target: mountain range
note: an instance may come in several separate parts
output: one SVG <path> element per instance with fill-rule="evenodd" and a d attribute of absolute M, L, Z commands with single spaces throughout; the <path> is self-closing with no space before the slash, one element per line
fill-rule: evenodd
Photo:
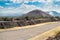
<path fill-rule="evenodd" d="M 59 13 L 55 11 L 49 11 L 51 12 L 46 12 L 49 14 L 53 16 L 59 16 L 60 18 L 60 13 Z"/>
<path fill-rule="evenodd" d="M 45 12 L 41 10 L 35 9 L 36 10 L 29 11 L 29 12 L 24 14 L 22 13 L 6 13 L 2 14 L 1 12 L 0 16 L 23 16 L 21 15 L 28 16 L 41 16 L 46 17 L 55 16 L 59 16 L 60 18 L 60 13 L 59 13 L 55 11 L 51 11 Z"/>

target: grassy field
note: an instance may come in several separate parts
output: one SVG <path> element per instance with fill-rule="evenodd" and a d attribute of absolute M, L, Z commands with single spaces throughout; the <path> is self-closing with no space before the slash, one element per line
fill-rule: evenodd
<path fill-rule="evenodd" d="M 27 40 L 46 40 L 47 38 L 55 35 L 59 32 L 60 32 L 60 26 L 59 26 L 55 28 L 46 32 L 41 34 L 29 39 Z"/>

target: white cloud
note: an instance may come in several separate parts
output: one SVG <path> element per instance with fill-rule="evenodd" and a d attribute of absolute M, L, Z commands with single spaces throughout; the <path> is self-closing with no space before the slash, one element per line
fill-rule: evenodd
<path fill-rule="evenodd" d="M 54 0 L 56 1 L 60 1 L 60 0 Z"/>
<path fill-rule="evenodd" d="M 0 6 L 0 9 L 4 7 Z"/>
<path fill-rule="evenodd" d="M 54 15 L 53 12 L 48 13 L 53 16 Z"/>
<path fill-rule="evenodd" d="M 23 13 L 23 14 L 35 9 L 37 9 L 39 8 L 32 5 L 30 6 L 31 5 L 27 5 L 23 4 L 23 5 L 20 6 L 22 7 L 14 8 L 5 8 L 1 10 L 0 9 L 0 13 L 11 14 L 15 14 L 20 13 L 18 14 L 22 13 Z"/>
<path fill-rule="evenodd" d="M 31 2 L 29 1 L 34 2 L 36 1 L 41 2 L 52 2 L 52 0 L 9 0 L 14 2 L 12 3 L 16 3 L 25 2 Z"/>
<path fill-rule="evenodd" d="M 44 2 L 51 2 L 53 0 L 30 0 L 28 1 L 32 1 L 35 2 L 33 1 Z M 24 0 L 26 1 L 28 0 Z"/>
<path fill-rule="evenodd" d="M 53 10 L 58 12 L 59 14 L 60 12 L 60 7 L 55 7 Z"/>
<path fill-rule="evenodd" d="M 45 11 L 54 11 L 52 10 L 59 12 L 60 12 L 60 7 L 54 7 L 51 1 L 52 0 L 17 0 L 19 1 L 15 0 L 9 0 L 12 1 L 15 3 L 24 2 L 29 2 L 30 1 L 35 2 L 33 1 L 45 2 L 44 8 L 40 8 L 33 5 L 29 5 L 23 4 L 19 7 L 17 8 L 12 7 L 4 8 L 1 6 L 0 7 L 0 13 L 7 14 L 15 14 L 20 13 L 18 14 L 22 13 L 20 14 L 24 13 L 28 13 L 30 11 L 37 9 Z M 11 4 L 7 3 L 5 4 L 9 5 Z M 50 13 L 50 14 L 54 15 L 51 13 Z M 49 2 L 50 2 L 50 3 L 49 4 Z M 56 4 L 56 6 L 57 6 L 57 5 Z"/>
<path fill-rule="evenodd" d="M 44 8 L 40 8 L 33 5 L 29 5 L 23 4 L 19 7 L 17 8 L 12 7 L 14 8 L 11 7 L 0 9 L 0 13 L 7 14 L 15 14 L 19 13 L 20 14 L 24 14 L 36 9 L 42 10 L 45 11 L 51 11 L 55 10 L 55 11 L 60 12 L 59 9 L 60 11 L 60 8 L 56 7 L 58 8 L 52 8 L 54 7 L 50 4 L 48 5 L 47 3 Z M 52 14 L 51 12 L 50 14 Z"/>
<path fill-rule="evenodd" d="M 14 2 L 12 3 L 19 3 L 23 1 L 21 0 L 9 0 Z"/>

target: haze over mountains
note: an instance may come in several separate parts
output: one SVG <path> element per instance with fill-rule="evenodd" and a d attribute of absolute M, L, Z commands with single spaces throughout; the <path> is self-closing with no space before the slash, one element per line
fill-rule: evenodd
<path fill-rule="evenodd" d="M 0 16 L 22 16 L 22 15 L 27 16 L 39 16 L 48 17 L 55 16 L 59 16 L 60 18 L 60 13 L 59 13 L 55 11 L 51 11 L 45 12 L 41 10 L 36 9 L 31 11 L 30 11 L 24 14 L 22 13 L 12 13 L 14 14 L 8 13 L 6 14 L 5 12 L 4 15 L 2 14 L 0 14 Z"/>

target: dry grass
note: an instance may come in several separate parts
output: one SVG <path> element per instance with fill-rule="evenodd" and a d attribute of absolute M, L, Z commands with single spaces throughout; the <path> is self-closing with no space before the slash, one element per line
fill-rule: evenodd
<path fill-rule="evenodd" d="M 60 26 L 58 27 L 57 27 L 53 29 L 41 34 L 35 37 L 28 39 L 29 40 L 46 40 L 48 37 L 56 35 L 59 31 L 60 33 Z"/>

